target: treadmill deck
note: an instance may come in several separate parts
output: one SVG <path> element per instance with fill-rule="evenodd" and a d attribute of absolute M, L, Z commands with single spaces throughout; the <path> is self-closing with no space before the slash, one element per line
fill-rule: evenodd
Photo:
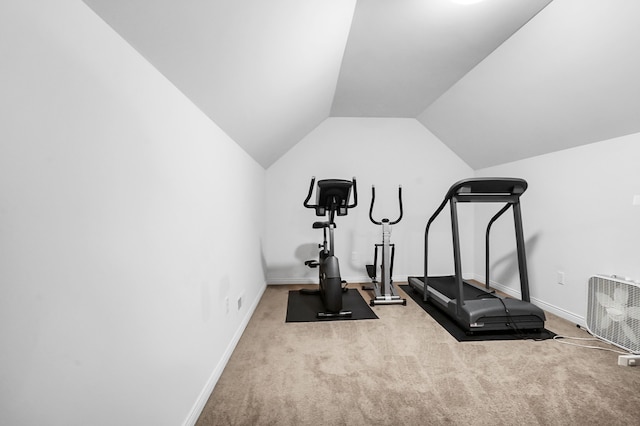
<path fill-rule="evenodd" d="M 428 277 L 427 295 L 429 300 L 433 301 L 435 305 L 442 309 L 462 327 L 467 331 L 527 330 L 534 329 L 543 329 L 545 318 L 544 311 L 529 302 L 511 298 L 503 298 L 485 291 L 466 282 L 463 283 L 463 303 L 458 310 L 457 287 L 454 276 L 440 276 L 438 277 Z M 416 292 L 423 293 L 424 285 L 424 277 L 409 277 L 409 284 Z"/>

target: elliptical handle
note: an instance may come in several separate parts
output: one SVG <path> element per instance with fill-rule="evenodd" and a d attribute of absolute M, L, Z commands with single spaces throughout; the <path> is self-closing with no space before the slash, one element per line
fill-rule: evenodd
<path fill-rule="evenodd" d="M 305 208 L 316 208 L 317 206 L 308 203 L 312 195 L 316 178 L 313 176 L 311 180 L 311 181 L 308 194 L 303 204 Z"/>
<path fill-rule="evenodd" d="M 390 225 L 394 225 L 400 222 L 403 216 L 403 211 L 402 192 L 402 187 L 403 186 L 399 185 L 398 194 L 399 205 L 400 213 L 399 217 L 394 221 L 390 222 Z"/>
<path fill-rule="evenodd" d="M 369 217 L 372 222 L 377 225 L 382 225 L 383 222 L 387 222 L 391 225 L 394 225 L 400 222 L 403 216 L 402 188 L 400 184 L 398 191 L 399 210 L 400 212 L 399 217 L 394 221 L 389 221 L 389 219 L 385 218 L 381 221 L 377 221 L 372 217 L 373 208 L 375 200 L 375 187 L 376 186 L 372 185 L 372 198 L 369 213 Z"/>
<path fill-rule="evenodd" d="M 369 217 L 372 223 L 373 223 L 377 225 L 382 225 L 382 222 L 378 221 L 375 220 L 372 215 L 374 205 L 375 201 L 375 185 L 372 185 L 372 196 L 369 213 Z"/>

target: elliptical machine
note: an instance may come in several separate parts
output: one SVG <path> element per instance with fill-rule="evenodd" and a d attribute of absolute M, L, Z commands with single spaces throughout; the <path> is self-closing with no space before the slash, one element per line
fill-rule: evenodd
<path fill-rule="evenodd" d="M 316 204 L 309 204 L 314 188 L 315 177 L 312 177 L 308 194 L 303 204 L 307 208 L 314 208 L 317 216 L 328 216 L 328 221 L 313 222 L 313 229 L 323 229 L 323 243 L 318 246 L 320 248 L 318 260 L 307 260 L 304 264 L 311 268 L 319 268 L 319 288 L 315 290 L 303 289 L 299 291 L 304 294 L 320 294 L 325 311 L 316 313 L 318 318 L 351 317 L 352 311 L 342 311 L 342 294 L 348 290 L 343 285 L 340 274 L 338 258 L 334 254 L 334 243 L 335 215 L 343 216 L 348 214 L 349 209 L 357 206 L 357 189 L 355 176 L 351 181 L 339 179 L 326 179 L 317 181 Z M 353 188 L 353 204 L 348 204 L 352 188 Z M 327 243 L 327 233 L 330 239 Z"/>
<path fill-rule="evenodd" d="M 401 304 L 406 306 L 406 299 L 400 297 L 397 292 L 392 279 L 393 265 L 395 253 L 395 245 L 390 243 L 391 226 L 400 222 L 403 216 L 402 191 L 402 186 L 398 187 L 399 216 L 396 220 L 392 221 L 386 217 L 379 221 L 374 219 L 372 214 L 375 201 L 375 186 L 372 186 L 372 196 L 369 214 L 369 218 L 374 224 L 382 226 L 382 244 L 375 244 L 374 253 L 374 265 L 366 265 L 367 272 L 372 281 L 372 287 L 367 287 L 363 286 L 363 290 L 373 290 L 374 296 L 370 301 L 370 305 L 373 306 L 380 304 Z M 378 249 L 382 247 L 381 282 L 377 281 L 377 269 Z"/>

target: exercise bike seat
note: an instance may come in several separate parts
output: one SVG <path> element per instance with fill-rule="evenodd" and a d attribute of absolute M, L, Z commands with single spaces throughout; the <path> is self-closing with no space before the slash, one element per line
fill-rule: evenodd
<path fill-rule="evenodd" d="M 319 222 L 314 222 L 312 226 L 314 230 L 315 229 L 320 229 L 329 227 L 332 224 L 328 221 L 317 221 Z M 335 222 L 333 225 L 334 225 L 335 228 Z"/>

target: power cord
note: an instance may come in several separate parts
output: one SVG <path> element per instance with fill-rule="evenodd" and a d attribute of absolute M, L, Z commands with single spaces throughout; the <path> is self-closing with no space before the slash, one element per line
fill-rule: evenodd
<path fill-rule="evenodd" d="M 521 339 L 525 340 L 528 338 L 524 332 L 518 328 L 517 324 L 512 320 L 511 314 L 502 298 L 496 296 L 496 297 L 502 304 L 504 308 L 508 323 L 507 325 L 510 325 L 513 329 L 516 335 L 517 336 Z"/>
<path fill-rule="evenodd" d="M 557 335 L 552 339 L 560 343 L 583 348 L 601 350 L 608 351 L 623 355 L 627 355 L 630 353 L 620 351 L 610 348 L 588 345 L 584 345 L 567 341 L 563 341 L 559 339 L 573 340 L 584 341 L 595 341 L 602 342 L 602 340 L 592 335 L 589 331 L 582 327 L 578 324 L 575 325 L 588 333 L 594 337 L 581 337 L 565 336 Z"/>
<path fill-rule="evenodd" d="M 531 338 L 519 328 L 511 316 L 511 314 L 504 301 L 501 297 L 492 294 L 491 297 L 486 297 L 486 295 L 480 295 L 476 298 L 497 299 L 500 301 L 503 306 L 507 320 L 507 325 L 512 328 L 516 337 L 523 340 L 528 340 Z M 533 340 L 541 340 L 539 339 L 530 339 Z"/>

